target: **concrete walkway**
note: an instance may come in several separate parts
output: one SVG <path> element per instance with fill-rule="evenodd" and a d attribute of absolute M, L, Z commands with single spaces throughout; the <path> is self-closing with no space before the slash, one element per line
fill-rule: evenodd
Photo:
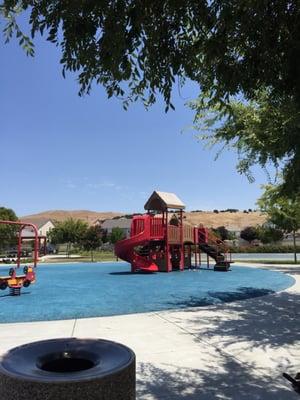
<path fill-rule="evenodd" d="M 300 399 L 299 395 L 293 391 L 289 383 L 282 378 L 282 372 L 287 372 L 293 375 L 300 370 L 300 335 L 299 328 L 300 292 L 300 267 L 289 266 L 271 267 L 291 274 L 296 280 L 296 284 L 286 291 L 261 297 L 214 306 L 122 316 L 59 321 L 10 324 L 0 324 L 0 354 L 10 348 L 23 343 L 49 338 L 72 336 L 102 338 L 118 341 L 129 346 L 135 351 L 137 358 L 137 400 L 171 400 L 230 399 L 243 400 L 270 399 L 287 400 Z"/>

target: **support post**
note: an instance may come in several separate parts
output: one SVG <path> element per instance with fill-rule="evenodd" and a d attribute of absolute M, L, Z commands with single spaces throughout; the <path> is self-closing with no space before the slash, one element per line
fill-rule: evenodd
<path fill-rule="evenodd" d="M 23 226 L 20 226 L 19 232 L 18 235 L 18 239 L 17 256 L 17 268 L 21 267 L 20 266 L 21 249 L 22 245 L 22 232 Z"/>
<path fill-rule="evenodd" d="M 184 210 L 180 209 L 180 270 L 184 270 L 184 251 L 183 234 L 183 211 Z"/>
<path fill-rule="evenodd" d="M 165 244 L 166 248 L 165 254 L 166 256 L 166 268 L 167 272 L 171 272 L 172 270 L 172 268 L 170 256 L 169 236 L 168 229 L 168 209 L 166 209 L 165 220 L 165 226 L 166 246 Z"/>

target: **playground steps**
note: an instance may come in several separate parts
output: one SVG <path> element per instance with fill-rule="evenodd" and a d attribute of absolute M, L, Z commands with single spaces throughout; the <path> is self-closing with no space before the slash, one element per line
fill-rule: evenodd
<path fill-rule="evenodd" d="M 217 262 L 221 262 L 225 261 L 225 256 L 214 248 L 214 247 L 210 245 L 205 243 L 200 243 L 199 246 L 200 250 L 201 250 L 207 254 Z"/>

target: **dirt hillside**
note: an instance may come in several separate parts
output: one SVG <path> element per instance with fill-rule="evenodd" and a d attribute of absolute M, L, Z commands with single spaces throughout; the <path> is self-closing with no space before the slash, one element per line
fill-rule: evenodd
<path fill-rule="evenodd" d="M 188 212 L 184 214 L 186 221 L 193 225 L 197 225 L 201 223 L 205 226 L 212 227 L 224 226 L 228 229 L 234 231 L 238 231 L 248 226 L 254 226 L 263 224 L 266 220 L 266 216 L 258 212 L 251 212 L 247 213 L 241 212 L 221 212 L 217 213 L 206 211 L 201 212 Z M 38 223 L 40 221 L 49 219 L 58 221 L 62 221 L 70 217 L 83 220 L 91 224 L 98 219 L 101 220 L 110 219 L 116 216 L 124 215 L 124 213 L 116 212 L 99 212 L 84 210 L 74 210 L 70 211 L 62 210 L 55 210 L 51 211 L 47 211 L 36 214 L 21 217 L 22 220 L 34 223 Z"/>
<path fill-rule="evenodd" d="M 20 218 L 22 220 L 34 223 L 46 219 L 44 220 L 63 221 L 69 218 L 80 219 L 85 221 L 89 224 L 91 224 L 98 219 L 101 220 L 110 219 L 114 217 L 123 215 L 122 213 L 116 212 L 100 212 L 85 210 L 73 210 L 69 211 L 63 210 L 51 210 L 31 215 L 27 215 Z"/>
<path fill-rule="evenodd" d="M 215 228 L 220 226 L 224 226 L 228 229 L 232 231 L 239 231 L 243 229 L 248 226 L 252 226 L 261 225 L 266 221 L 266 216 L 259 212 L 250 212 L 246 213 L 242 212 L 221 212 L 217 213 L 211 212 L 205 211 L 207 212 L 200 212 L 186 213 L 185 216 L 186 216 L 185 220 L 193 225 L 197 225 L 201 223 L 205 226 Z"/>

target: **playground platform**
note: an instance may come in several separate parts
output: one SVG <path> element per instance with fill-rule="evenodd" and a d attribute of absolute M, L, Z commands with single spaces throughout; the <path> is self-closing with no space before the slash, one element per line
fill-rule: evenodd
<path fill-rule="evenodd" d="M 291 274 L 296 280 L 295 285 L 285 291 L 261 297 L 213 306 L 188 309 L 119 316 L 61 321 L 11 324 L 0 324 L 0 353 L 26 342 L 50 338 L 75 336 L 82 337 L 105 338 L 118 341 L 131 347 L 137 354 L 137 400 L 204 400 L 227 399 L 242 400 L 273 399 L 288 400 L 299 399 L 299 395 L 293 391 L 289 383 L 281 376 L 283 371 L 293 375 L 300 370 L 300 344 L 299 321 L 300 299 L 300 266 L 265 266 Z"/>

